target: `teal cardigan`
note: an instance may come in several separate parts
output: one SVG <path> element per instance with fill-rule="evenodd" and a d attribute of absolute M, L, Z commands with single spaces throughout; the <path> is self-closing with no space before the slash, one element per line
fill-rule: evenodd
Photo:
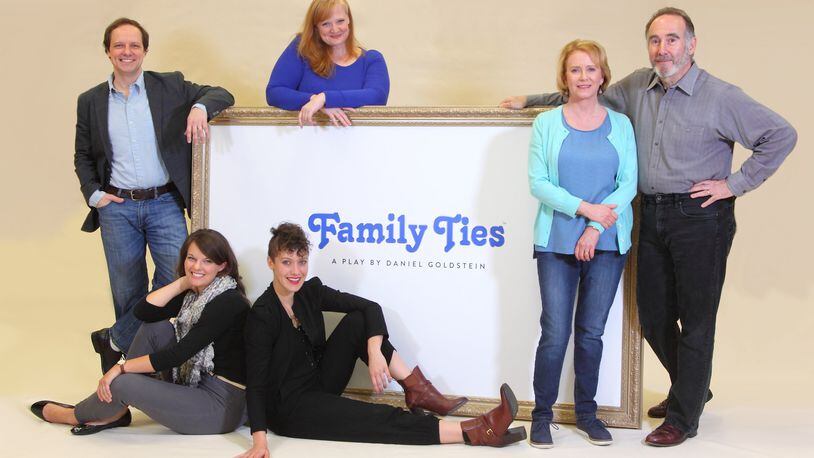
<path fill-rule="evenodd" d="M 533 123 L 528 162 L 529 183 L 531 194 L 540 202 L 534 227 L 534 244 L 544 247 L 548 246 L 554 210 L 574 218 L 582 200 L 559 186 L 558 169 L 558 158 L 562 144 L 569 132 L 562 122 L 563 108 L 562 106 L 539 114 Z M 631 203 L 637 192 L 637 166 L 636 145 L 632 125 L 627 117 L 614 111 L 607 109 L 611 125 L 610 133 L 607 138 L 619 155 L 619 167 L 616 174 L 616 189 L 600 203 L 605 204 L 617 204 L 616 211 L 619 216 L 616 223 L 618 243 L 620 253 L 626 253 L 631 245 L 631 234 L 633 222 L 633 214 Z M 605 228 L 595 222 L 589 222 L 590 226 L 598 229 L 601 235 Z"/>

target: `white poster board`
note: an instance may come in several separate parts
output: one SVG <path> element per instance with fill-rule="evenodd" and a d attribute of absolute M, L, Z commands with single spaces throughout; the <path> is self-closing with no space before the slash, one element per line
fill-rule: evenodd
<path fill-rule="evenodd" d="M 527 417 L 533 405 L 532 373 L 539 330 L 540 301 L 535 262 L 532 258 L 532 229 L 537 203 L 528 192 L 526 161 L 532 113 L 521 118 L 481 120 L 477 113 L 469 119 L 416 116 L 417 108 L 406 116 L 380 107 L 365 122 L 364 113 L 356 114 L 354 127 L 314 126 L 299 128 L 288 114 L 271 110 L 232 110 L 211 126 L 211 138 L 204 160 L 197 160 L 195 195 L 201 202 L 194 223 L 221 231 L 234 247 L 251 301 L 267 288 L 272 276 L 265 260 L 270 228 L 284 221 L 300 224 L 312 240 L 309 277 L 319 276 L 326 285 L 377 301 L 384 310 L 391 341 L 409 365 L 418 364 L 441 392 L 477 398 L 464 413 L 476 414 L 488 408 L 500 384 L 508 381 L 521 401 L 521 417 Z M 628 413 L 627 358 L 623 284 L 619 290 L 606 327 L 597 401 L 609 422 L 627 427 Z M 573 384 L 572 349 L 569 345 L 560 386 L 558 420 L 572 420 Z M 349 386 L 358 394 L 371 386 L 366 372 L 360 362 Z M 338 317 L 326 316 L 330 328 Z M 388 389 L 401 390 L 395 382 Z"/>

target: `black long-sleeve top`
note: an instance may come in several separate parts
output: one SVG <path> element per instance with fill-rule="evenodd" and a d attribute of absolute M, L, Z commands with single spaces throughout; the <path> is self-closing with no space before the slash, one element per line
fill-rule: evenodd
<path fill-rule="evenodd" d="M 249 304 L 245 297 L 235 288 L 219 294 L 206 305 L 198 320 L 184 337 L 174 345 L 149 355 L 150 362 L 157 372 L 179 366 L 211 343 L 214 344 L 213 373 L 238 383 L 245 384 L 246 378 L 244 335 L 245 320 L 249 309 Z M 157 322 L 177 316 L 183 303 L 184 294 L 179 294 L 163 307 L 158 307 L 150 303 L 144 298 L 135 306 L 134 315 L 139 319 L 146 322 Z"/>
<path fill-rule="evenodd" d="M 246 324 L 247 389 L 246 393 L 251 432 L 264 431 L 268 428 L 267 418 L 272 417 L 281 401 L 280 389 L 283 383 L 289 379 L 289 369 L 297 332 L 284 332 L 283 326 L 291 327 L 291 322 L 271 284 L 255 302 L 249 313 Z M 381 307 L 377 303 L 351 294 L 340 292 L 322 284 L 318 277 L 314 277 L 304 283 L 302 287 L 294 296 L 293 311 L 313 348 L 319 351 L 324 348 L 326 340 L 323 311 L 347 313 L 355 311 L 363 312 L 364 318 L 367 338 L 379 335 L 389 337 Z"/>

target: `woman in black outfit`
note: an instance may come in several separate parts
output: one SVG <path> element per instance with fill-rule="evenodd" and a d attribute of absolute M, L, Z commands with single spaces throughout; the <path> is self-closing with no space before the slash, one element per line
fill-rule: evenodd
<path fill-rule="evenodd" d="M 91 434 L 113 427 L 130 425 L 131 416 L 128 406 L 136 407 L 158 422 L 181 434 L 219 434 L 233 431 L 245 421 L 245 360 L 243 331 L 249 306 L 241 283 L 236 259 L 226 239 L 214 230 L 202 229 L 191 234 L 181 248 L 177 270 L 178 280 L 148 294 L 135 308 L 135 316 L 144 321 L 127 353 L 131 358 L 120 362 L 105 373 L 98 385 L 97 391 L 75 406 L 48 401 L 39 401 L 31 406 L 31 411 L 45 421 L 73 425 L 71 432 L 77 435 Z"/>
<path fill-rule="evenodd" d="M 526 438 L 524 427 L 508 429 L 517 412 L 517 401 L 508 385 L 501 386 L 501 404 L 485 415 L 463 422 L 449 422 L 420 412 L 426 410 L 445 416 L 466 402 L 466 398 L 447 399 L 434 388 L 416 366 L 411 372 L 390 343 L 381 307 L 372 301 L 327 287 L 316 277 L 306 281 L 310 245 L 302 228 L 294 224 L 284 223 L 274 230 L 268 249 L 268 263 L 273 273 L 273 282 L 257 300 L 249 313 L 246 326 L 247 376 L 247 402 L 254 446 L 241 456 L 249 458 L 269 456 L 266 434 L 267 428 L 282 436 L 341 441 L 410 444 L 468 443 L 474 445 L 503 446 Z M 349 381 L 357 357 L 368 365 L 374 391 L 381 392 L 393 378 L 405 389 L 406 403 L 411 412 L 390 406 L 347 399 L 340 396 Z M 346 314 L 326 342 L 322 311 L 342 312 Z"/>

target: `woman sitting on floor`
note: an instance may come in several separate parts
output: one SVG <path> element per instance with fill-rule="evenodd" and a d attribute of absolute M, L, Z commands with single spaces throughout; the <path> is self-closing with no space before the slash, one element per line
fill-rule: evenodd
<path fill-rule="evenodd" d="M 472 445 L 503 446 L 526 438 L 525 427 L 509 428 L 519 408 L 514 395 L 506 383 L 501 388 L 501 404 L 483 416 L 462 422 L 451 422 L 418 412 L 426 410 L 445 416 L 466 402 L 466 398 L 447 399 L 434 388 L 417 367 L 411 371 L 390 343 L 381 307 L 375 302 L 327 287 L 316 277 L 306 281 L 310 244 L 301 226 L 284 222 L 273 231 L 268 250 L 268 263 L 273 273 L 273 282 L 254 304 L 247 320 L 246 335 L 248 370 L 247 398 L 253 445 L 242 457 L 268 457 L 267 428 L 282 436 L 325 440 L 416 445 L 465 442 Z M 348 399 L 341 396 L 350 378 L 357 358 L 367 363 L 374 390 L 380 393 L 393 378 L 404 388 L 406 403 L 411 412 L 391 406 Z M 327 340 L 322 311 L 342 312 L 346 314 Z"/>
<path fill-rule="evenodd" d="M 249 305 L 244 293 L 235 256 L 227 240 L 215 230 L 203 229 L 191 234 L 182 245 L 177 270 L 178 280 L 148 294 L 135 308 L 135 314 L 143 322 L 128 352 L 130 359 L 120 362 L 107 371 L 100 381 L 96 392 L 75 406 L 49 401 L 39 401 L 31 406 L 31 411 L 44 421 L 73 425 L 71 432 L 76 435 L 92 434 L 110 428 L 129 425 L 131 421 L 130 405 L 137 408 L 156 421 L 181 434 L 218 434 L 231 432 L 245 422 L 245 360 L 243 332 Z"/>

